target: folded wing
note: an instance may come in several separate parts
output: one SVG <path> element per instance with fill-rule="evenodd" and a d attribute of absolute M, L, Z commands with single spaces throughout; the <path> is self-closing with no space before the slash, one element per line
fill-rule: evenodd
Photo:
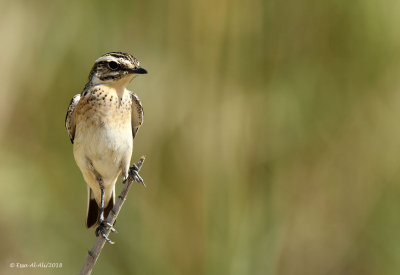
<path fill-rule="evenodd" d="M 136 135 L 136 134 L 143 122 L 143 108 L 139 99 L 133 92 L 130 92 L 130 94 L 132 101 L 132 110 L 131 117 L 132 131 L 132 135 L 134 139 Z"/>
<path fill-rule="evenodd" d="M 68 108 L 65 121 L 65 126 L 69 135 L 71 142 L 72 143 L 74 142 L 75 132 L 76 127 L 75 120 L 75 115 L 74 111 L 80 99 L 81 95 L 80 94 L 76 94 L 72 99 Z"/>

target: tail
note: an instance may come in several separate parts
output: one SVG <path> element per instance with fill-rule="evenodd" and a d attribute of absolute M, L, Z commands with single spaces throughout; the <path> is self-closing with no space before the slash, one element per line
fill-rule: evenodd
<path fill-rule="evenodd" d="M 86 227 L 89 228 L 99 223 L 98 222 L 100 214 L 100 208 L 97 203 L 95 199 L 92 191 L 90 187 L 88 187 L 88 205 L 87 212 Z M 115 197 L 115 191 L 114 189 L 111 197 L 107 205 L 104 210 L 104 216 L 106 219 L 109 213 L 112 209 L 114 205 Z"/>

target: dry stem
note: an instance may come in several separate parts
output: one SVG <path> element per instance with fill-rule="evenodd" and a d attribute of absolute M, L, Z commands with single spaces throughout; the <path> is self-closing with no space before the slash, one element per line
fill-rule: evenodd
<path fill-rule="evenodd" d="M 83 265 L 79 274 L 82 275 L 86 275 L 91 274 L 93 268 L 106 242 L 106 240 L 100 233 L 92 248 L 88 253 L 86 257 Z M 132 183 L 135 179 L 130 175 L 133 173 L 129 173 L 129 176 L 112 210 L 109 214 L 106 220 L 107 223 L 112 224 L 115 222 L 129 191 L 130 187 Z M 136 165 L 139 171 L 146 157 L 142 156 Z M 105 227 L 105 235 L 108 237 L 112 227 Z M 131 167 L 130 170 L 134 168 Z"/>

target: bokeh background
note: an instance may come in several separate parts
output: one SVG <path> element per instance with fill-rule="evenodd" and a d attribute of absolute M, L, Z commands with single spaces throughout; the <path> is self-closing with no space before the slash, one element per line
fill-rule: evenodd
<path fill-rule="evenodd" d="M 400 1 L 346 1 L 342 0 L 312 1 L 240 0 L 96 1 L 1 1 L 0 5 L 0 219 L 0 274 L 77 274 L 95 239 L 93 230 L 85 230 L 86 186 L 73 158 L 71 145 L 64 127 L 65 112 L 72 96 L 82 90 L 93 62 L 105 52 L 124 51 L 134 54 L 150 74 L 137 77 L 129 87 L 140 96 L 145 110 L 144 124 L 135 139 L 133 161 L 146 154 L 147 158 L 141 173 L 149 188 L 136 184 L 131 191 L 115 226 L 120 233 L 112 236 L 117 245 L 105 247 L 92 274 L 373 274 L 400 274 L 400 16 Z M 54 262 L 63 264 L 62 269 L 12 269 L 10 263 L 27 263 Z"/>

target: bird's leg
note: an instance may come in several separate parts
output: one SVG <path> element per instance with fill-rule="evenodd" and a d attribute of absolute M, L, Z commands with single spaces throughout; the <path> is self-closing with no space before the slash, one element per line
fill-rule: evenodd
<path fill-rule="evenodd" d="M 101 192 L 101 199 L 100 212 L 99 223 L 102 223 L 104 220 L 104 185 L 102 184 L 100 184 Z"/>
<path fill-rule="evenodd" d="M 108 243 L 113 244 L 115 243 L 109 239 L 105 233 L 105 231 L 106 227 L 110 227 L 112 232 L 116 232 L 116 231 L 111 224 L 104 220 L 104 197 L 105 189 L 103 181 L 101 178 L 98 178 L 99 185 L 101 190 L 101 196 L 100 211 L 99 222 L 99 226 L 97 227 L 95 232 L 96 236 L 99 236 L 99 232 L 105 238 Z"/>

